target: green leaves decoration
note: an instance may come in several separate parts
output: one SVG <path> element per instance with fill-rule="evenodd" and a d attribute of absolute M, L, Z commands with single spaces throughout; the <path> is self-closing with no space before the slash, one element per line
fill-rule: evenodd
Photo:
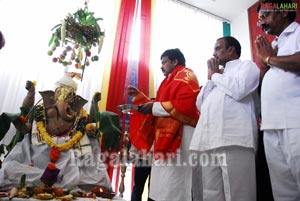
<path fill-rule="evenodd" d="M 92 54 L 91 50 L 93 47 L 97 47 L 97 54 L 99 54 L 101 50 L 105 33 L 101 29 L 98 23 L 99 20 L 104 20 L 101 18 L 95 18 L 94 13 L 89 11 L 85 8 L 86 9 L 78 9 L 75 13 L 67 15 L 65 19 L 63 19 L 61 23 L 54 26 L 51 30 L 53 32 L 51 37 L 48 43 L 48 47 L 52 48 L 47 52 L 50 57 L 51 55 L 53 63 L 58 63 L 66 67 L 72 65 L 74 65 L 76 69 L 81 69 L 82 73 L 75 76 L 76 77 L 82 79 L 85 67 L 90 65 L 90 61 L 94 62 L 98 60 L 98 55 L 90 55 Z M 62 50 L 58 55 L 53 57 L 54 53 L 58 48 L 65 46 Z"/>

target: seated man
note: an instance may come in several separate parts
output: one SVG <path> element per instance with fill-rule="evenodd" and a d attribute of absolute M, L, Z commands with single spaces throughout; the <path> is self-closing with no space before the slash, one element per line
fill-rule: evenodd
<path fill-rule="evenodd" d="M 101 93 L 96 93 L 92 101 L 90 115 L 82 108 L 87 101 L 75 94 L 77 88 L 77 84 L 71 77 L 66 74 L 57 82 L 56 91 L 46 91 L 40 92 L 44 103 L 34 106 L 35 87 L 33 83 L 29 81 L 25 84 L 28 92 L 23 102 L 22 108 L 30 112 L 27 118 L 26 126 L 21 126 L 17 129 L 27 133 L 23 140 L 14 147 L 5 159 L 0 170 L 0 188 L 20 186 L 20 179 L 25 173 L 27 186 L 32 185 L 46 185 L 41 183 L 41 177 L 50 163 L 59 169 L 59 173 L 55 179 L 54 186 L 57 187 L 71 189 L 81 189 L 89 191 L 95 186 L 101 186 L 111 190 L 110 181 L 105 166 L 101 160 L 100 155 L 100 149 L 98 136 L 95 127 L 91 122 L 96 122 L 96 112 L 98 112 L 98 102 L 101 98 Z"/>

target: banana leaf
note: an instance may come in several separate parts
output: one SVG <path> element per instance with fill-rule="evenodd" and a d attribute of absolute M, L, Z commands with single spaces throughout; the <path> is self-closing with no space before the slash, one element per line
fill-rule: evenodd
<path fill-rule="evenodd" d="M 4 156 L 6 157 L 8 154 L 14 147 L 17 143 L 22 141 L 24 139 L 24 135 L 20 132 L 17 130 L 15 135 L 13 137 L 9 144 L 6 146 L 7 152 L 8 153 Z"/>
<path fill-rule="evenodd" d="M 103 133 L 102 142 L 105 150 L 116 150 L 118 151 L 120 147 L 121 131 L 119 118 L 118 114 L 111 112 L 107 111 L 104 111 L 100 112 L 100 131 Z"/>
<path fill-rule="evenodd" d="M 21 108 L 21 113 L 2 113 L 0 117 L 0 141 L 4 138 L 10 128 L 11 123 L 13 123 L 13 124 L 17 130 L 16 133 L 13 137 L 11 141 L 8 145 L 1 144 L 0 147 L 0 156 L 5 153 L 5 147 L 7 151 L 5 158 L 7 154 L 8 154 L 17 143 L 23 140 L 24 136 L 21 131 L 18 130 L 19 129 L 26 126 L 25 123 L 20 120 L 20 115 L 25 112 L 26 109 L 25 108 Z"/>
<path fill-rule="evenodd" d="M 4 138 L 10 127 L 11 123 L 18 121 L 19 121 L 20 113 L 2 113 L 0 117 L 0 141 Z"/>

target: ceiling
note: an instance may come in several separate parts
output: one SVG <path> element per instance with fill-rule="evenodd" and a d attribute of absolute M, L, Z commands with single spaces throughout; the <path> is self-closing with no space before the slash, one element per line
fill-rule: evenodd
<path fill-rule="evenodd" d="M 180 1 L 188 4 L 201 9 L 226 20 L 228 21 L 232 21 L 236 17 L 243 13 L 246 10 L 256 2 L 258 1 L 256 0 L 178 0 Z"/>

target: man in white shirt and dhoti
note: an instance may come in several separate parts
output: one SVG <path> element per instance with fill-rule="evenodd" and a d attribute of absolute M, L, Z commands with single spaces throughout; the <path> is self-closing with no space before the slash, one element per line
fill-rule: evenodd
<path fill-rule="evenodd" d="M 233 37 L 227 36 L 217 40 L 215 44 L 213 58 L 208 60 L 208 81 L 199 94 L 197 100 L 197 106 L 200 112 L 200 117 L 191 141 L 190 150 L 200 155 L 200 164 L 202 169 L 203 201 L 252 201 L 256 200 L 255 151 L 257 144 L 257 116 L 256 109 L 258 101 L 256 90 L 259 83 L 259 71 L 255 63 L 251 61 L 242 61 L 239 59 L 241 51 L 240 43 Z M 223 66 L 224 70 L 219 68 L 219 65 Z"/>

